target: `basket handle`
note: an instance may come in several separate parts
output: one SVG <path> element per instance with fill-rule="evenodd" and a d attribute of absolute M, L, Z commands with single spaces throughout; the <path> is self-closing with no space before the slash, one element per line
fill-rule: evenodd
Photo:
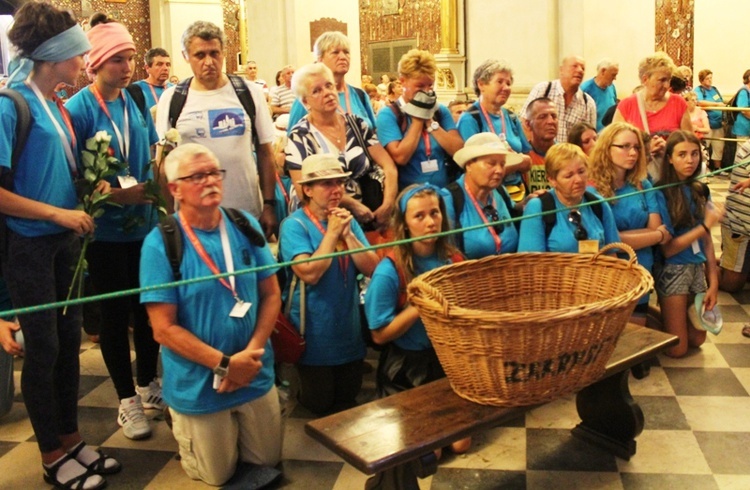
<path fill-rule="evenodd" d="M 448 317 L 450 316 L 449 309 L 450 307 L 448 302 L 438 288 L 418 279 L 415 279 L 408 287 L 408 295 L 410 302 L 415 296 L 419 296 L 423 293 L 431 299 L 439 304 L 442 309 L 443 316 Z M 417 286 L 416 281 L 420 281 Z"/>
<path fill-rule="evenodd" d="M 630 267 L 637 264 L 637 257 L 633 248 L 626 244 L 621 242 L 616 242 L 603 246 L 597 253 L 592 256 L 592 262 L 595 262 L 598 257 L 603 254 L 609 251 L 614 249 L 618 249 L 625 252 L 629 255 L 629 259 L 628 263 Z"/>

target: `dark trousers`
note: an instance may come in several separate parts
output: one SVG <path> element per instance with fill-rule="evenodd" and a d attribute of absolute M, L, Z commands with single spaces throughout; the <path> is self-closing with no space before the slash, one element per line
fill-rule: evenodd
<path fill-rule="evenodd" d="M 138 386 L 146 386 L 156 377 L 159 346 L 154 339 L 145 308 L 139 301 L 139 295 L 135 294 L 101 301 L 101 317 L 100 342 L 102 355 L 118 395 L 119 399 L 135 396 L 131 363 L 128 329 L 132 313 L 133 325 L 133 340 L 136 356 L 137 382 Z M 97 293 L 102 294 L 139 287 L 140 252 L 143 241 L 127 242 L 103 242 L 95 241 L 88 246 L 87 256 L 91 280 Z"/>
<path fill-rule="evenodd" d="M 61 308 L 20 315 L 19 319 L 25 342 L 25 352 L 21 380 L 21 386 L 25 404 L 41 452 L 46 453 L 61 448 L 60 436 L 78 432 L 77 410 L 79 379 L 79 355 L 82 320 L 81 306 L 70 306 L 64 316 Z M 17 308 L 39 305 L 65 300 L 73 277 L 73 270 L 80 252 L 80 240 L 71 232 L 39 237 L 24 237 L 8 231 L 8 255 L 3 270 L 13 304 Z"/>
<path fill-rule="evenodd" d="M 323 415 L 338 412 L 356 406 L 356 398 L 362 386 L 363 369 L 362 359 L 349 363 L 333 366 L 320 366 L 298 365 L 300 380 L 300 391 L 298 399 L 300 404 L 317 415 Z"/>

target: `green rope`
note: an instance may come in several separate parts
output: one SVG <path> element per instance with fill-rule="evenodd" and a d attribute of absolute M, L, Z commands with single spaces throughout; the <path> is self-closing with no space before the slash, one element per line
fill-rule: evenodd
<path fill-rule="evenodd" d="M 232 273 L 224 273 L 181 280 L 163 284 L 118 291 L 74 299 L 8 310 L 0 312 L 0 317 L 5 318 L 65 307 L 137 294 L 189 285 L 205 281 L 270 270 L 322 260 L 334 259 L 342 256 L 401 245 L 423 240 L 426 236 L 421 236 L 375 245 L 354 250 L 346 250 L 298 260 L 282 262 L 238 270 Z M 490 222 L 438 233 L 428 236 L 433 237 L 448 236 L 502 224 L 507 224 L 526 219 L 535 218 L 554 213 L 566 212 L 566 210 L 555 209 L 523 216 Z M 680 182 L 602 199 L 603 202 L 608 202 L 684 184 Z M 708 173 L 703 178 L 716 175 L 720 172 L 730 170 L 735 167 L 750 163 L 750 157 L 744 161 L 727 168 Z M 579 207 L 590 206 L 602 201 L 584 202 Z"/>

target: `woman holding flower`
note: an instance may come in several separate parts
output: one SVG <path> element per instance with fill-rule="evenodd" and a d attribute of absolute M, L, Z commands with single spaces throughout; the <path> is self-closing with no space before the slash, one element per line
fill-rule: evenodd
<path fill-rule="evenodd" d="M 74 85 L 83 65 L 83 55 L 91 49 L 84 33 L 71 15 L 48 4 L 28 2 L 17 11 L 8 36 L 20 56 L 13 61 L 8 86 L 18 91 L 30 107 L 33 119 L 27 144 L 22 148 L 16 148 L 15 131 L 17 116 L 14 104 L 6 97 L 0 98 L 0 162 L 5 184 L 0 190 L 0 212 L 7 216 L 7 250 L 3 262 L 3 274 L 8 284 L 14 306 L 21 307 L 50 303 L 64 299 L 72 279 L 74 265 L 80 250 L 78 235 L 93 233 L 94 221 L 85 212 L 75 210 L 77 202 L 74 180 L 78 176 L 77 141 L 69 116 L 55 95 L 54 88 L 59 82 Z M 23 397 L 41 454 L 45 481 L 58 487 L 67 485 L 88 490 L 102 488 L 107 482 L 99 475 L 119 472 L 121 464 L 84 444 L 78 431 L 77 414 L 79 375 L 79 354 L 82 317 L 80 306 L 71 306 L 64 316 L 60 310 L 48 310 L 21 315 L 19 319 L 25 340 L 25 356 L 21 379 Z M 13 150 L 21 151 L 16 161 L 12 157 Z M 101 192 L 109 192 L 105 184 L 99 187 Z"/>
<path fill-rule="evenodd" d="M 134 69 L 135 47 L 131 36 L 122 24 L 105 20 L 95 25 L 86 34 L 92 45 L 86 69 L 94 78 L 94 82 L 71 98 L 65 106 L 70 112 L 78 135 L 86 139 L 94 137 L 98 140 L 111 138 L 110 150 L 115 158 L 126 165 L 118 174 L 109 178 L 111 186 L 111 202 L 120 206 L 106 205 L 103 214 L 96 219 L 95 240 L 88 245 L 86 253 L 91 278 L 97 292 L 106 293 L 139 287 L 140 252 L 143 240 L 153 225 L 151 199 L 148 195 L 146 182 L 154 177 L 150 166 L 152 146 L 158 139 L 149 110 L 144 107 L 142 111 L 125 88 L 130 81 Z M 143 306 L 139 304 L 137 295 L 103 300 L 100 340 L 102 354 L 120 400 L 118 422 L 128 439 L 142 439 L 151 436 L 151 429 L 143 408 L 163 409 L 160 385 L 156 382 L 158 349 Z M 131 314 L 133 319 L 133 338 L 136 355 L 137 387 L 133 382 L 128 331 Z M 83 158 L 84 167 L 92 159 Z"/>

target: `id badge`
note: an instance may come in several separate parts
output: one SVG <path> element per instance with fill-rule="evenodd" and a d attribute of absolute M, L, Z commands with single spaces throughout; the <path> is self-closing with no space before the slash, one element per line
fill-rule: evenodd
<path fill-rule="evenodd" d="M 252 304 L 251 302 L 237 301 L 234 306 L 230 312 L 229 316 L 235 318 L 244 318 L 248 312 Z"/>
<path fill-rule="evenodd" d="M 599 240 L 579 240 L 578 243 L 579 253 L 586 254 L 596 254 L 599 250 Z"/>
<path fill-rule="evenodd" d="M 421 169 L 422 173 L 430 173 L 435 172 L 439 170 L 439 165 L 437 159 L 429 159 L 431 160 L 421 161 Z"/>
<path fill-rule="evenodd" d="M 701 252 L 700 245 L 698 240 L 696 240 L 691 244 L 692 250 L 692 252 L 697 255 L 698 254 Z"/>
<path fill-rule="evenodd" d="M 126 176 L 119 176 L 117 177 L 121 188 L 123 189 L 127 189 L 136 186 L 138 183 L 134 176 L 128 175 Z"/>

